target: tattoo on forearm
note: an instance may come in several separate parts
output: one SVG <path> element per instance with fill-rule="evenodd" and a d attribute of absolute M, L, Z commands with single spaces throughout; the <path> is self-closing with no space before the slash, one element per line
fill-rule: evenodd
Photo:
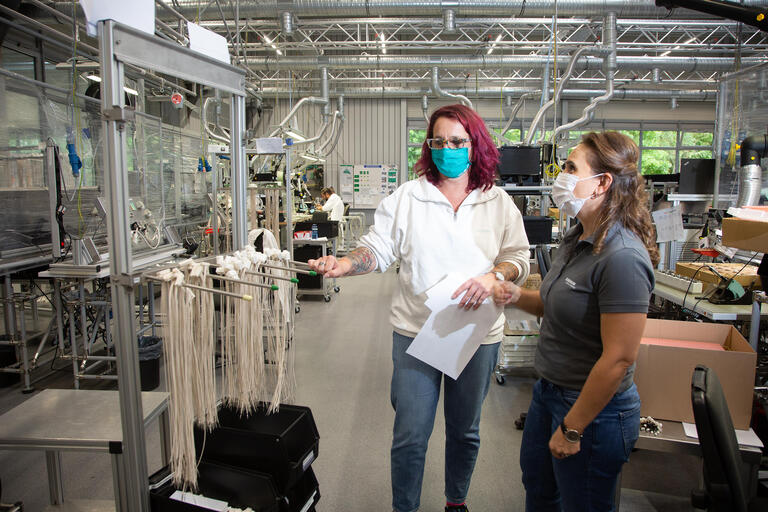
<path fill-rule="evenodd" d="M 370 249 L 366 247 L 359 247 L 350 252 L 346 257 L 349 259 L 352 265 L 349 275 L 356 275 L 369 273 L 375 270 L 377 266 L 377 262 L 376 257 Z"/>
<path fill-rule="evenodd" d="M 519 272 L 516 266 L 511 263 L 507 262 L 502 262 L 497 265 L 493 268 L 492 272 L 498 272 L 502 273 L 507 281 L 514 281 L 519 276 Z"/>

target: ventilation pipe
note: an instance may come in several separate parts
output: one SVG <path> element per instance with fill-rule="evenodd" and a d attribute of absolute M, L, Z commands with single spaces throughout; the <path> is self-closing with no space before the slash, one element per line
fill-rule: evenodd
<path fill-rule="evenodd" d="M 572 74 L 577 61 L 585 52 L 595 52 L 599 49 L 583 47 L 577 50 L 572 55 L 566 71 L 555 93 L 554 97 L 547 102 L 539 109 L 530 125 L 525 141 L 525 145 L 530 145 L 540 123 L 544 118 L 547 111 L 560 101 L 560 96 Z M 544 86 L 548 88 L 548 83 Z"/>
<path fill-rule="evenodd" d="M 372 17 L 384 17 L 441 16 L 448 4 L 459 15 L 486 17 L 506 17 L 520 13 L 521 3 L 497 0 L 474 0 L 470 2 L 447 2 L 443 0 L 340 0 L 330 1 L 308 0 L 266 0 L 258 2 L 241 2 L 240 13 L 243 18 L 260 18 L 277 17 L 282 12 L 289 10 L 298 16 L 334 18 Z M 579 1 L 547 0 L 526 0 L 522 15 L 529 17 L 551 17 L 556 6 L 560 17 L 580 16 L 585 17 L 604 16 L 606 12 L 620 12 L 623 18 L 651 18 L 692 19 L 711 18 L 707 15 L 683 10 L 669 11 L 654 4 L 654 0 L 583 0 Z M 175 8 L 189 19 L 195 19 L 200 0 L 174 0 Z M 202 20 L 218 20 L 218 12 L 210 8 L 200 15 Z M 61 0 L 54 3 L 57 9 L 71 12 L 72 4 Z M 764 0 L 744 0 L 743 6 L 764 6 Z M 158 15 L 164 18 L 171 15 L 162 12 Z"/>
<path fill-rule="evenodd" d="M 343 102 L 345 97 L 339 96 L 337 104 L 337 108 L 339 113 L 339 119 L 340 119 L 336 136 L 331 146 L 323 149 L 324 155 L 330 155 L 334 150 L 340 138 L 341 132 L 342 134 L 345 119 Z"/>
<path fill-rule="evenodd" d="M 452 34 L 456 32 L 455 21 L 455 11 L 452 9 L 447 9 L 443 11 L 443 32 L 448 34 Z"/>
<path fill-rule="evenodd" d="M 321 93 L 322 97 L 319 103 L 323 105 L 323 123 L 317 135 L 300 141 L 295 141 L 292 143 L 296 146 L 312 143 L 320 139 L 325 133 L 329 125 L 330 109 L 330 105 L 328 79 L 328 75 L 327 68 L 321 68 Z M 296 110 L 296 106 L 295 108 L 292 110 Z"/>
<path fill-rule="evenodd" d="M 209 97 L 204 99 L 201 111 L 201 121 L 209 138 L 223 143 L 229 145 L 231 141 L 229 137 L 216 134 L 210 127 L 208 121 L 208 108 L 211 103 L 215 103 L 217 112 L 217 120 L 221 102 L 220 97 Z"/>
<path fill-rule="evenodd" d="M 427 95 L 423 95 L 422 98 L 422 110 L 425 121 L 429 124 L 430 118 L 429 120 L 428 109 L 428 99 Z"/>
<path fill-rule="evenodd" d="M 768 135 L 761 136 L 750 136 L 743 140 L 741 144 L 741 152 L 739 176 L 740 187 L 737 202 L 737 206 L 751 206 L 759 204 L 761 188 L 761 176 L 762 172 L 760 162 L 762 158 L 768 157 Z"/>
<path fill-rule="evenodd" d="M 438 69 L 436 66 L 432 68 L 432 92 L 439 97 L 449 97 L 459 99 L 461 103 L 471 108 L 473 108 L 472 102 L 464 95 L 456 94 L 449 93 L 441 89 L 439 83 L 439 76 Z"/>
<path fill-rule="evenodd" d="M 328 90 L 328 77 L 327 68 L 324 66 L 321 70 L 321 91 L 324 96 L 322 97 L 305 97 L 298 101 L 285 118 L 281 121 L 277 127 L 269 136 L 273 137 L 285 129 L 288 124 L 304 104 L 311 104 L 326 105 L 329 103 Z"/>
<path fill-rule="evenodd" d="M 286 11 L 281 13 L 282 30 L 283 34 L 288 35 L 292 35 L 294 30 L 293 21 L 293 16 L 291 12 Z"/>
<path fill-rule="evenodd" d="M 657 85 L 661 83 L 662 79 L 661 78 L 661 70 L 658 68 L 653 68 L 652 73 L 652 83 Z"/>
<path fill-rule="evenodd" d="M 510 112 L 509 117 L 506 123 L 502 128 L 499 134 L 497 134 L 500 138 L 507 142 L 512 142 L 503 135 L 509 130 L 511 125 L 514 121 L 516 117 L 522 106 L 527 98 L 533 97 L 539 95 L 539 91 L 532 91 L 523 93 L 515 104 Z M 511 96 L 507 96 L 508 107 L 511 102 Z"/>
<path fill-rule="evenodd" d="M 617 39 L 616 16 L 615 12 L 609 12 L 606 16 L 603 23 L 603 43 L 608 54 L 604 58 L 604 71 L 606 79 L 606 89 L 604 94 L 595 98 L 584 109 L 581 117 L 569 123 L 560 126 L 555 129 L 552 138 L 553 142 L 557 140 L 557 136 L 564 131 L 570 130 L 584 124 L 590 120 L 590 115 L 593 115 L 595 109 L 601 104 L 607 102 L 613 97 L 614 91 L 614 75 L 617 65 L 616 53 L 617 49 Z"/>

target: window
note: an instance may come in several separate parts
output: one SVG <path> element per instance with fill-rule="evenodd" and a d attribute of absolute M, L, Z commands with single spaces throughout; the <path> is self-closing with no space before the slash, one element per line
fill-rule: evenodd
<path fill-rule="evenodd" d="M 642 169 L 642 174 L 670 174 L 675 172 L 675 150 L 655 149 L 643 149 L 641 153 Z"/>
<path fill-rule="evenodd" d="M 410 129 L 408 132 L 408 143 L 407 147 L 408 165 L 408 179 L 411 180 L 416 178 L 417 176 L 413 169 L 414 164 L 421 158 L 422 146 L 426 137 L 426 129 Z"/>
<path fill-rule="evenodd" d="M 28 78 L 35 79 L 35 74 L 34 57 L 25 54 L 3 46 L 0 50 L 0 66 L 7 70 L 24 76 Z"/>

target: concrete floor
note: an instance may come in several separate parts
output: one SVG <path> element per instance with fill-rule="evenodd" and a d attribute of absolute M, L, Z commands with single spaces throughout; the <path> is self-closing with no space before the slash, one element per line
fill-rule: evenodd
<path fill-rule="evenodd" d="M 391 510 L 389 452 L 394 415 L 389 402 L 389 383 L 391 375 L 391 329 L 388 322 L 390 296 L 396 284 L 394 272 L 339 280 L 341 291 L 329 304 L 310 296 L 301 300 L 301 312 L 297 317 L 295 359 L 298 388 L 296 403 L 311 407 L 321 436 L 319 457 L 312 466 L 320 483 L 321 499 L 317 507 L 318 512 L 370 512 Z M 508 377 L 504 387 L 493 382 L 484 406 L 481 427 L 481 447 L 468 500 L 472 511 L 520 511 L 524 509 L 524 493 L 518 461 L 521 433 L 514 426 L 514 421 L 529 403 L 533 377 L 521 375 Z M 623 473 L 621 511 L 656 512 L 691 510 L 688 495 L 699 479 L 700 465 L 695 458 L 666 456 L 662 454 L 635 452 Z M 0 451 L 0 475 L 4 502 L 23 500 L 26 512 L 45 511 L 48 497 L 44 455 L 40 452 Z M 111 470 L 108 455 L 63 453 L 65 497 L 72 500 L 108 500 L 112 498 Z M 444 420 L 439 412 L 428 453 L 422 496 L 422 512 L 442 512 L 443 506 Z M 150 473 L 160 467 L 158 428 L 150 428 L 147 434 L 147 449 Z M 29 397 L 20 393 L 18 386 L 0 390 L 0 414 Z M 38 387 L 72 388 L 72 376 L 67 368 L 38 383 Z M 87 387 L 109 389 L 110 383 L 89 383 Z"/>

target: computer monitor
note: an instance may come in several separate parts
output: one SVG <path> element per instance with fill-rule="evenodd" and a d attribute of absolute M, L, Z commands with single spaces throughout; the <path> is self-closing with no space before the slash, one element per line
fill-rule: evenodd
<path fill-rule="evenodd" d="M 504 181 L 516 181 L 522 184 L 525 181 L 533 181 L 537 183 L 540 181 L 541 171 L 541 146 L 536 146 L 517 145 L 513 146 L 503 146 L 499 148 L 500 157 L 498 167 L 499 176 Z"/>
<path fill-rule="evenodd" d="M 680 177 L 678 191 L 681 194 L 713 194 L 714 190 L 715 164 L 715 159 L 696 159 L 682 158 L 680 166 Z"/>

